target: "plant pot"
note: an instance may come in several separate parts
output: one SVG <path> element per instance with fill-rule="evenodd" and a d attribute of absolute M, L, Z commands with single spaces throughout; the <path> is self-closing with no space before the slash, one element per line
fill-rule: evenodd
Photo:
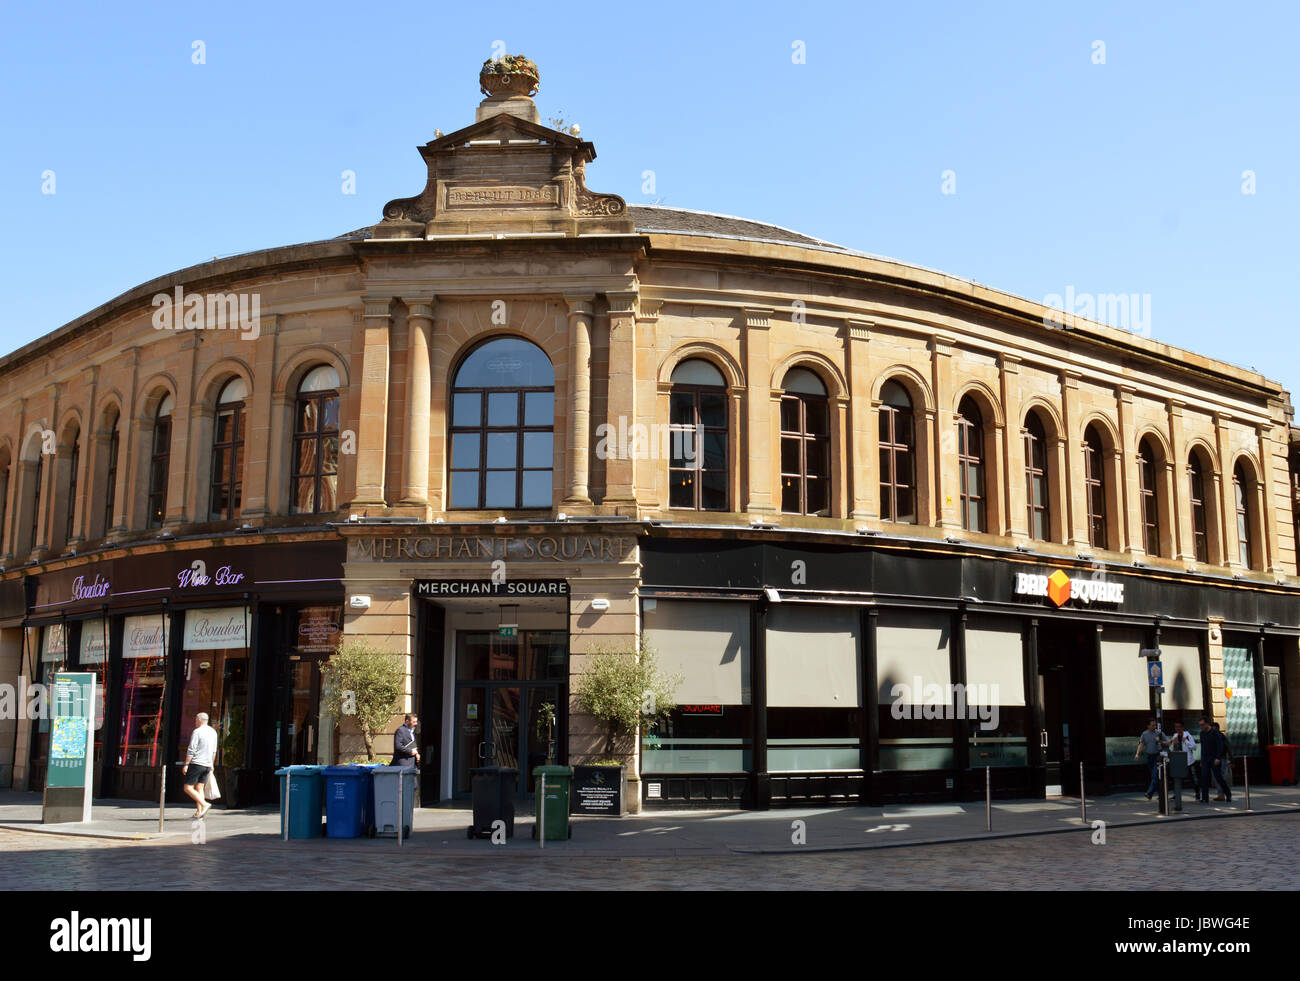
<path fill-rule="evenodd" d="M 537 92 L 539 83 L 537 78 L 530 74 L 523 72 L 499 73 L 485 72 L 480 75 L 481 92 L 490 97 L 523 96 L 532 96 Z"/>
<path fill-rule="evenodd" d="M 627 812 L 627 779 L 625 766 L 597 766 L 575 765 L 573 771 L 570 813 L 591 816 L 624 816 Z"/>

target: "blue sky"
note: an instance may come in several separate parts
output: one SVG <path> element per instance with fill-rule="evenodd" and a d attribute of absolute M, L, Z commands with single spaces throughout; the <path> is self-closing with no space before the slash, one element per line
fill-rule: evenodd
<path fill-rule="evenodd" d="M 1295 291 L 1300 263 L 1300 77 L 1294 48 L 1300 5 L 1139 5 L 1120 3 L 826 3 L 566 5 L 562 4 L 307 3 L 9 5 L 0 42 L 0 210 L 7 233 L 0 247 L 0 350 L 10 351 L 154 276 L 220 255 L 333 236 L 375 222 L 385 201 L 419 192 L 425 172 L 414 146 L 473 121 L 477 68 L 497 40 L 541 65 L 540 113 L 578 122 L 598 151 L 587 184 L 629 200 L 746 216 L 967 278 L 1040 301 L 1050 294 L 1139 294 L 1155 339 L 1260 370 L 1300 395 Z M 356 194 L 341 193 L 343 170 L 356 173 Z M 191 63 L 195 40 L 204 42 L 206 64 Z M 42 194 L 44 171 L 54 171 L 55 194 Z M 654 171 L 654 194 L 641 192 L 646 170 Z M 1242 194 L 1245 170 L 1254 173 L 1254 194 Z M 792 59 L 795 41 L 805 42 L 805 63 Z"/>

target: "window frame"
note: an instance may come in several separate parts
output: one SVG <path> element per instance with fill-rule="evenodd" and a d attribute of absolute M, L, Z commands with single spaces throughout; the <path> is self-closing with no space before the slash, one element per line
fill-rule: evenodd
<path fill-rule="evenodd" d="M 1093 548 L 1110 549 L 1110 524 L 1106 498 L 1107 492 L 1105 458 L 1105 446 L 1095 426 L 1088 426 L 1084 435 L 1084 471 L 1089 542 Z"/>
<path fill-rule="evenodd" d="M 338 510 L 339 417 L 341 396 L 336 388 L 304 393 L 300 389 L 295 399 L 292 425 L 289 499 L 291 515 L 330 513 Z M 326 477 L 334 477 L 334 507 L 325 512 L 321 507 L 321 487 Z M 314 403 L 317 428 L 309 431 L 298 429 L 304 405 Z M 301 446 L 314 442 L 314 470 L 310 472 L 299 472 L 302 459 Z M 299 504 L 299 483 L 304 480 L 311 480 L 312 506 L 309 510 Z M 335 441 L 334 470 L 330 473 L 323 470 L 325 445 L 330 438 Z M 331 399 L 334 403 L 334 429 L 322 428 L 326 417 L 326 405 Z M 311 372 L 303 375 L 304 381 Z"/>
<path fill-rule="evenodd" d="M 1046 429 L 1036 412 L 1031 411 L 1027 416 L 1022 431 L 1026 485 L 1027 531 L 1032 540 L 1052 542 L 1050 461 Z M 1041 483 L 1041 492 L 1042 505 L 1034 505 L 1034 492 L 1036 483 Z M 1042 537 L 1035 533 L 1036 519 L 1041 513 Z M 1036 453 L 1041 456 L 1041 467 L 1035 459 Z"/>
<path fill-rule="evenodd" d="M 672 383 L 669 395 L 669 427 L 670 451 L 668 455 L 669 509 L 725 512 L 732 510 L 730 489 L 731 447 L 730 404 L 725 386 L 684 383 Z M 718 508 L 707 508 L 702 505 L 704 473 L 723 473 L 723 505 Z M 708 434 L 721 435 L 723 442 L 724 465 L 720 472 L 704 468 L 704 437 Z M 702 395 L 713 395 L 723 399 L 723 426 L 704 426 L 700 404 Z M 689 467 L 674 467 L 674 450 L 678 442 L 678 433 L 691 432 L 695 450 L 694 459 Z M 672 490 L 675 474 L 692 474 L 692 504 L 672 504 Z M 692 426 L 672 422 L 672 399 L 680 395 L 691 396 Z"/>
<path fill-rule="evenodd" d="M 146 503 L 146 528 L 162 527 L 166 519 L 167 494 L 169 485 L 170 455 L 172 431 L 172 414 L 161 415 L 161 410 L 166 401 L 166 396 L 160 402 L 155 414 L 153 430 L 151 434 L 151 450 L 149 464 L 149 491 Z M 166 432 L 165 447 L 159 451 L 159 431 L 165 425 Z M 157 473 L 162 473 L 160 486 L 154 479 Z M 156 468 L 159 463 L 163 463 L 161 469 Z"/>
<path fill-rule="evenodd" d="M 237 519 L 242 507 L 242 470 L 244 443 L 245 400 L 218 404 L 214 415 L 209 486 L 208 521 L 227 521 Z M 221 416 L 224 412 L 230 412 L 234 419 L 231 427 L 232 439 L 218 442 Z M 225 481 L 218 482 L 216 478 L 218 455 L 227 451 L 230 455 L 230 463 Z M 224 488 L 226 492 L 226 507 L 219 512 L 214 506 L 217 491 Z"/>
<path fill-rule="evenodd" d="M 1193 539 L 1193 551 L 1196 561 L 1207 564 L 1210 562 L 1209 549 L 1209 511 L 1206 505 L 1205 488 L 1205 474 L 1198 455 L 1194 453 L 1189 457 L 1188 470 L 1189 486 L 1188 490 L 1191 513 L 1191 527 Z"/>
<path fill-rule="evenodd" d="M 80 463 L 80 431 L 73 438 L 69 463 L 69 473 L 66 491 L 66 512 L 63 542 L 64 548 L 71 541 L 75 530 L 76 502 L 78 486 L 78 471 Z"/>
<path fill-rule="evenodd" d="M 1162 558 L 1160 508 L 1157 462 L 1150 443 L 1146 438 L 1139 442 L 1138 455 L 1138 466 L 1140 507 L 1143 535 L 1143 546 L 1146 554 Z"/>
<path fill-rule="evenodd" d="M 957 455 L 959 474 L 959 497 L 961 509 L 961 525 L 964 530 L 984 533 L 988 531 L 987 487 L 988 471 L 983 414 L 978 405 L 970 396 L 964 396 L 959 405 L 954 422 L 957 432 Z M 983 493 L 971 493 L 969 476 L 973 468 L 979 475 L 979 483 Z M 979 519 L 979 527 L 971 527 L 970 520 L 972 505 Z M 974 414 L 973 420 L 967 413 L 968 407 Z M 972 442 L 977 452 L 970 453 Z"/>
<path fill-rule="evenodd" d="M 120 416 L 115 418 L 107 443 L 106 478 L 106 487 L 103 529 L 103 536 L 108 535 L 112 527 L 118 465 L 118 454 L 120 447 Z"/>
<path fill-rule="evenodd" d="M 1253 511 L 1251 506 L 1254 487 L 1239 460 L 1233 468 L 1234 503 L 1237 523 L 1238 539 L 1238 562 L 1245 569 L 1254 571 L 1254 530 L 1252 526 Z"/>
<path fill-rule="evenodd" d="M 778 462 L 781 481 L 781 513 L 818 517 L 830 517 L 833 511 L 832 494 L 831 436 L 830 396 L 800 392 L 783 392 L 780 403 L 783 408 L 787 401 L 798 405 L 797 414 L 799 430 L 787 430 L 784 425 L 784 412 L 780 412 L 778 421 L 780 446 Z M 808 447 L 810 443 L 824 443 L 826 465 L 824 474 L 810 475 L 808 469 Z M 808 480 L 822 480 L 826 489 L 824 509 L 814 512 L 808 510 Z M 807 421 L 808 407 L 812 403 L 824 408 L 826 416 L 826 434 L 813 434 L 808 432 Z M 784 466 L 784 447 L 786 441 L 797 441 L 799 446 L 798 472 L 787 472 Z M 788 480 L 798 481 L 798 511 L 790 511 L 785 508 L 785 490 Z"/>
<path fill-rule="evenodd" d="M 919 524 L 917 495 L 916 462 L 917 451 L 915 410 L 910 393 L 896 379 L 887 379 L 882 389 L 892 383 L 902 391 L 908 402 L 906 409 L 882 398 L 879 408 L 877 433 L 878 437 L 877 463 L 880 468 L 879 477 L 881 516 L 882 520 L 906 524 Z M 898 495 L 900 489 L 910 494 L 912 504 L 910 517 L 899 518 Z M 899 456 L 907 457 L 906 482 L 899 478 Z M 897 439 L 905 421 L 910 437 L 910 445 Z M 885 459 L 889 460 L 887 469 L 883 463 Z"/>

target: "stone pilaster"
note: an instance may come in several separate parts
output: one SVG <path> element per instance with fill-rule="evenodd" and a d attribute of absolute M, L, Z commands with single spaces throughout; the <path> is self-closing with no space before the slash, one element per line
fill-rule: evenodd
<path fill-rule="evenodd" d="M 283 458 L 271 456 L 273 421 L 283 417 L 272 413 L 273 395 L 270 379 L 275 377 L 279 314 L 261 316 L 259 334 L 253 342 L 253 383 L 247 408 L 246 435 L 246 459 L 240 516 L 245 522 L 255 522 L 273 513 L 269 504 L 271 482 L 279 478 L 271 463 Z"/>
<path fill-rule="evenodd" d="M 434 301 L 408 301 L 408 338 L 405 428 L 403 446 L 403 484 L 401 502 L 404 506 L 427 507 L 429 498 L 429 468 L 431 381 L 431 363 L 430 348 L 434 314 Z"/>
<path fill-rule="evenodd" d="M 589 294 L 573 295 L 566 294 L 569 341 L 569 382 L 570 398 L 568 444 L 566 451 L 567 490 L 563 503 L 571 507 L 589 507 L 591 503 L 589 486 L 590 464 L 591 368 L 591 336 L 594 296 Z"/>
<path fill-rule="evenodd" d="M 1184 413 L 1185 403 L 1177 399 L 1169 399 L 1167 409 L 1172 459 L 1172 491 L 1170 496 L 1173 543 L 1172 556 L 1182 562 L 1196 562 L 1195 533 L 1191 510 L 1190 487 L 1190 469 L 1184 425 Z"/>
<path fill-rule="evenodd" d="M 743 313 L 745 323 L 742 344 L 745 359 L 747 424 L 745 428 L 746 487 L 747 491 L 744 510 L 759 517 L 767 516 L 779 510 L 779 503 L 774 496 L 774 488 L 779 484 L 777 464 L 774 458 L 773 423 L 771 414 L 773 407 L 770 346 L 770 320 L 773 310 L 765 308 L 744 308 Z"/>
<path fill-rule="evenodd" d="M 1091 550 L 1088 526 L 1086 479 L 1083 456 L 1083 432 L 1081 424 L 1082 416 L 1079 394 L 1080 373 L 1068 370 L 1062 372 L 1063 412 L 1063 426 L 1066 455 L 1066 468 L 1062 477 L 1067 494 L 1069 545 L 1081 550 Z"/>
<path fill-rule="evenodd" d="M 607 292 L 609 327 L 609 369 L 607 422 L 616 431 L 629 430 L 636 421 L 636 313 L 637 295 L 634 291 Z M 606 494 L 603 503 L 619 514 L 636 515 L 635 495 L 637 462 L 631 453 L 619 452 L 606 459 Z"/>
<path fill-rule="evenodd" d="M 1129 386 L 1120 385 L 1117 392 L 1119 436 L 1119 462 L 1118 475 L 1120 492 L 1118 496 L 1119 511 L 1118 546 L 1126 554 L 1136 557 L 1144 556 L 1146 552 L 1144 543 L 1142 503 L 1133 401 L 1135 389 Z"/>
<path fill-rule="evenodd" d="M 960 483 L 956 426 L 956 407 L 953 403 L 955 391 L 952 360 L 955 338 L 948 335 L 936 335 L 931 340 L 932 383 L 935 394 L 936 410 L 935 441 L 933 452 L 937 465 L 932 469 L 935 489 L 937 523 L 940 528 L 959 531 L 963 526 L 960 502 Z"/>
<path fill-rule="evenodd" d="M 844 344 L 849 390 L 849 432 L 844 454 L 851 462 L 851 500 L 849 516 L 857 520 L 876 520 L 879 516 L 878 466 L 879 436 L 872 396 L 873 378 L 870 361 L 870 339 L 871 321 L 848 319 L 843 329 Z"/>
<path fill-rule="evenodd" d="M 1233 474 L 1236 455 L 1231 443 L 1231 434 L 1228 427 L 1231 415 L 1216 412 L 1213 417 L 1215 426 L 1217 455 L 1219 459 L 1219 472 L 1216 483 L 1217 503 L 1221 516 L 1219 524 L 1222 552 L 1222 564 L 1235 571 L 1243 569 L 1239 557 L 1239 543 Z"/>
<path fill-rule="evenodd" d="M 1282 574 L 1287 571 L 1281 561 L 1281 552 L 1278 541 L 1278 516 L 1289 512 L 1289 508 L 1278 508 L 1275 491 L 1276 484 L 1274 470 L 1277 462 L 1269 427 L 1262 425 L 1257 427 L 1258 454 L 1261 468 L 1256 505 L 1262 532 L 1260 544 L 1261 550 L 1261 568 L 1272 574 Z"/>
<path fill-rule="evenodd" d="M 1025 474 L 1025 442 L 1021 422 L 1020 357 L 1003 352 L 999 357 L 1000 388 L 1006 429 L 1005 448 L 1003 459 L 1006 516 L 1002 533 L 1021 543 L 1029 541 L 1029 533 L 1027 489 Z"/>
<path fill-rule="evenodd" d="M 386 506 L 385 483 L 388 406 L 389 400 L 389 360 L 392 296 L 366 295 L 363 299 L 364 340 L 356 470 L 356 488 L 353 506 L 382 508 Z"/>

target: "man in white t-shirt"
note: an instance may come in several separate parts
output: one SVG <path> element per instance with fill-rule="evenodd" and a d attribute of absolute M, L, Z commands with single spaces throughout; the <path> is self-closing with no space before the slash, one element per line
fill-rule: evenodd
<path fill-rule="evenodd" d="M 212 806 L 204 797 L 204 791 L 208 775 L 212 772 L 217 745 L 217 735 L 214 729 L 208 725 L 209 716 L 205 713 L 199 713 L 195 718 L 195 726 L 186 755 L 185 764 L 182 771 L 184 775 L 184 792 L 196 802 L 195 818 L 202 818 Z"/>

